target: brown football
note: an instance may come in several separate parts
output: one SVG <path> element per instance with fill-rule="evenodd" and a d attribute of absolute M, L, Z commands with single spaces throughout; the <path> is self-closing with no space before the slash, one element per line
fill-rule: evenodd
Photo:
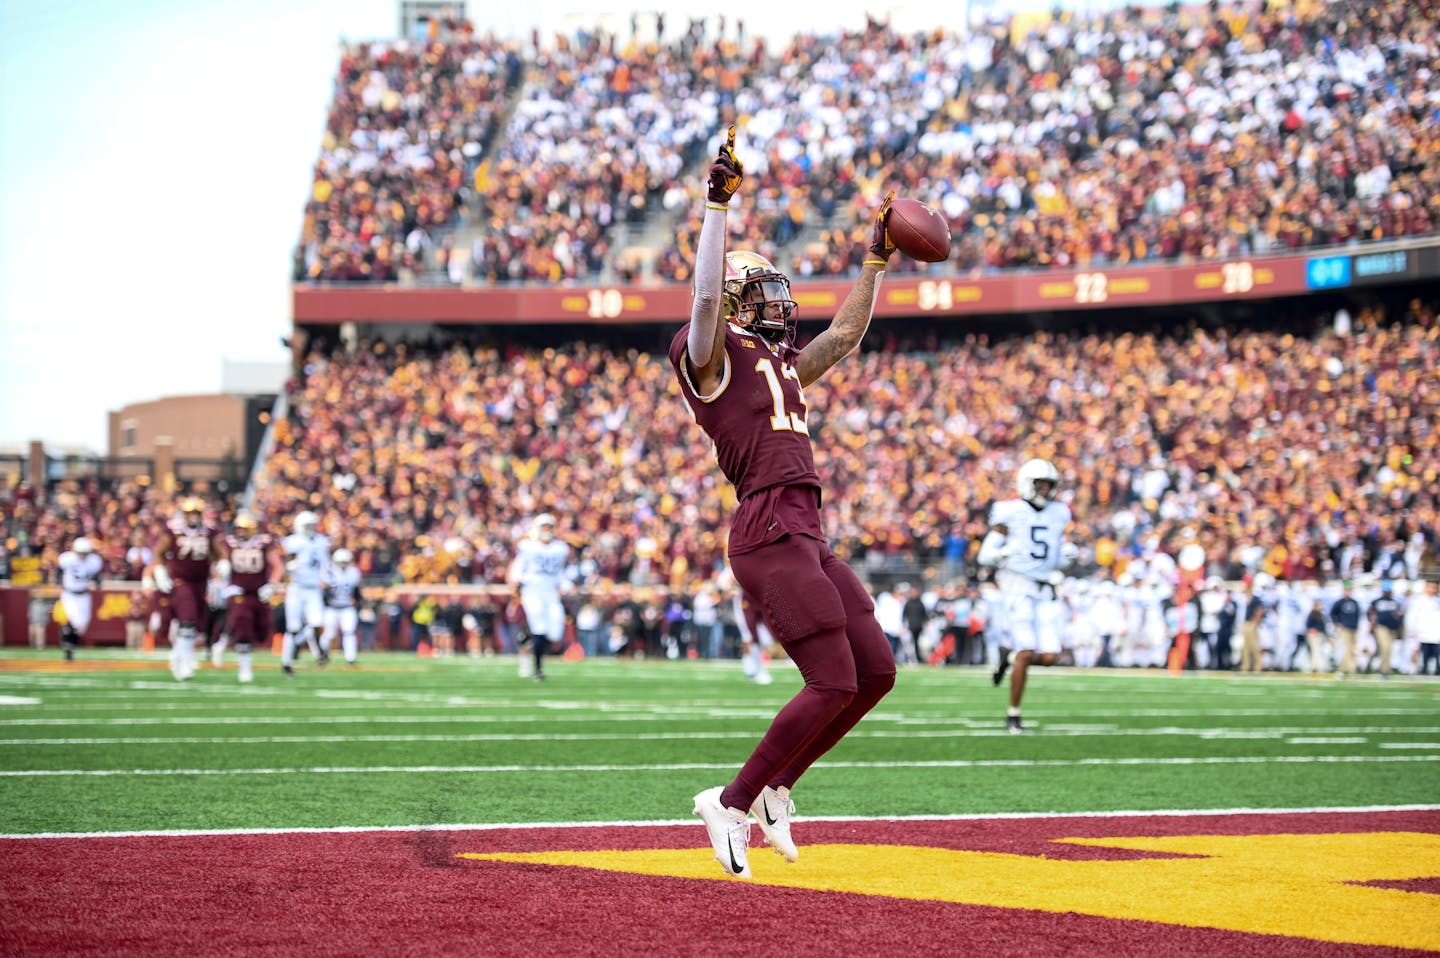
<path fill-rule="evenodd" d="M 948 259 L 951 243 L 951 234 L 946 220 L 937 210 L 918 200 L 906 198 L 892 200 L 887 225 L 888 233 L 891 241 L 899 251 L 914 259 L 925 262 L 940 262 Z"/>

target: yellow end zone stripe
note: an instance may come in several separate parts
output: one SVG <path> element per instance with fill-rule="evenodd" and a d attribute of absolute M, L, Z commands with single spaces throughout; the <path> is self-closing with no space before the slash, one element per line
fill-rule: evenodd
<path fill-rule="evenodd" d="M 1051 912 L 1074 912 L 1093 916 L 1401 948 L 1440 949 L 1440 926 L 1433 896 L 1352 883 L 1440 876 L 1440 834 L 1375 832 L 1352 834 L 1138 837 L 1066 839 L 1070 843 L 1193 856 L 1183 858 L 1071 861 L 1019 855 L 909 846 L 835 845 L 803 846 L 799 863 L 791 866 L 757 848 L 750 855 L 755 884 Z M 660 876 L 726 880 L 706 849 L 466 854 L 457 857 L 493 861 L 535 863 Z"/>

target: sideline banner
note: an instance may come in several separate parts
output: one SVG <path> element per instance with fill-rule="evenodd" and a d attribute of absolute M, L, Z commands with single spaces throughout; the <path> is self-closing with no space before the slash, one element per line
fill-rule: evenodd
<path fill-rule="evenodd" d="M 50 586 L 27 588 L 12 585 L 0 587 L 0 646 L 29 646 L 29 627 L 33 616 L 46 624 L 46 647 L 58 647 L 60 625 L 58 600 L 59 590 Z M 92 621 L 83 640 L 86 646 L 112 645 L 126 645 L 127 622 L 144 620 L 145 606 L 140 583 L 116 581 L 107 584 L 96 594 Z M 44 604 L 32 609 L 32 602 Z"/>

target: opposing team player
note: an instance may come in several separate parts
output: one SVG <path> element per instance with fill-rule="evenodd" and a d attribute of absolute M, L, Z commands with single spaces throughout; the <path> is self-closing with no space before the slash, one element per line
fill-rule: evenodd
<path fill-rule="evenodd" d="M 320 642 L 322 655 L 328 659 L 330 647 L 337 633 L 341 638 L 343 656 L 348 665 L 356 665 L 358 651 L 357 626 L 358 622 L 356 604 L 359 595 L 361 572 L 354 564 L 352 551 L 342 548 L 333 552 L 329 573 L 323 590 L 324 604 L 324 622 Z"/>
<path fill-rule="evenodd" d="M 743 180 L 743 167 L 733 151 L 733 130 L 710 169 L 708 198 L 698 242 L 692 315 L 670 344 L 669 355 L 682 394 L 699 426 L 712 441 L 719 468 L 735 488 L 738 501 L 729 536 L 729 560 L 738 584 L 761 604 L 760 614 L 804 678 L 804 687 L 783 707 L 732 782 L 696 794 L 693 807 L 704 823 L 716 857 L 728 874 L 748 877 L 749 812 L 755 813 L 768 842 L 789 861 L 799 857 L 790 830 L 790 790 L 811 764 L 833 747 L 893 686 L 896 672 L 890 645 L 875 618 L 872 599 L 853 571 L 831 552 L 820 521 L 821 490 L 807 425 L 804 389 L 858 348 L 871 320 L 881 275 L 894 248 L 888 234 L 889 198 L 881 205 L 859 277 L 828 327 L 800 350 L 794 344 L 797 314 L 788 279 L 757 253 L 724 251 L 728 204 Z"/>
<path fill-rule="evenodd" d="M 530 658 L 522 648 L 519 658 L 519 674 L 523 677 L 532 675 L 537 680 L 544 680 L 543 657 L 551 642 L 560 643 L 564 637 L 565 615 L 561 592 L 569 561 L 570 545 L 555 536 L 556 522 L 555 517 L 547 513 L 533 519 L 530 535 L 521 540 L 507 576 L 507 582 L 518 588 L 532 645 Z"/>
<path fill-rule="evenodd" d="M 159 591 L 170 596 L 170 607 L 176 626 L 171 642 L 170 668 L 178 681 L 189 679 L 195 670 L 195 645 L 208 615 L 207 592 L 212 563 L 223 563 L 220 569 L 222 576 L 228 574 L 228 549 L 219 530 L 204 520 L 204 501 L 194 495 L 181 500 L 178 512 L 167 525 L 154 551 L 155 558 L 151 574 Z"/>
<path fill-rule="evenodd" d="M 252 651 L 256 645 L 263 645 L 270 631 L 271 611 L 268 603 L 284 570 L 276 540 L 271 536 L 259 531 L 257 521 L 252 515 L 242 512 L 234 520 L 234 533 L 227 539 L 231 568 L 227 600 L 227 628 L 239 661 L 239 682 L 246 683 L 253 681 Z"/>
<path fill-rule="evenodd" d="M 82 536 L 75 540 L 71 548 L 60 556 L 58 562 L 61 590 L 60 603 L 65 615 L 65 621 L 61 628 L 61 644 L 65 661 L 72 661 L 76 650 L 82 642 L 92 617 L 94 595 L 98 588 L 103 565 L 101 558 L 95 553 L 91 539 Z"/>
<path fill-rule="evenodd" d="M 284 539 L 282 544 L 288 576 L 285 591 L 286 628 L 282 648 L 282 673 L 292 676 L 297 639 L 302 639 L 321 666 L 329 660 L 317 642 L 318 631 L 323 625 L 323 608 L 322 585 L 329 573 L 330 539 L 319 532 L 319 519 L 315 513 L 307 510 L 300 513 L 294 518 L 294 531 Z"/>
<path fill-rule="evenodd" d="M 1059 472 L 1045 459 L 1031 459 L 1021 466 L 1017 476 L 1018 497 L 993 504 L 989 520 L 990 528 L 977 557 L 979 564 L 996 568 L 995 579 L 1000 594 L 1001 626 L 1008 635 L 1010 649 L 1003 649 L 992 680 L 999 686 L 1008 668 L 1012 669 L 1006 727 L 1013 733 L 1027 732 L 1021 721 L 1021 706 L 1029 665 L 1052 666 L 1059 661 L 1065 609 L 1056 588 L 1064 579 L 1062 568 L 1074 559 L 1076 549 L 1063 536 L 1072 519 L 1069 506 L 1053 500 L 1059 488 Z"/>

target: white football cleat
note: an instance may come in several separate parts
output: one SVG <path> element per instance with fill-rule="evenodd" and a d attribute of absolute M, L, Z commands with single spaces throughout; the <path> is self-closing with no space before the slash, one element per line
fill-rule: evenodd
<path fill-rule="evenodd" d="M 749 819 L 746 814 L 737 810 L 724 807 L 721 802 L 723 787 L 717 786 L 697 794 L 694 799 L 694 813 L 703 819 L 716 857 L 727 874 L 748 879 L 751 875 L 747 857 L 750 829 Z"/>
<path fill-rule="evenodd" d="M 794 812 L 794 805 L 786 789 L 784 794 L 766 785 L 751 807 L 751 812 L 759 823 L 767 843 L 788 862 L 795 862 L 798 858 L 798 850 L 791 836 L 791 817 Z"/>

